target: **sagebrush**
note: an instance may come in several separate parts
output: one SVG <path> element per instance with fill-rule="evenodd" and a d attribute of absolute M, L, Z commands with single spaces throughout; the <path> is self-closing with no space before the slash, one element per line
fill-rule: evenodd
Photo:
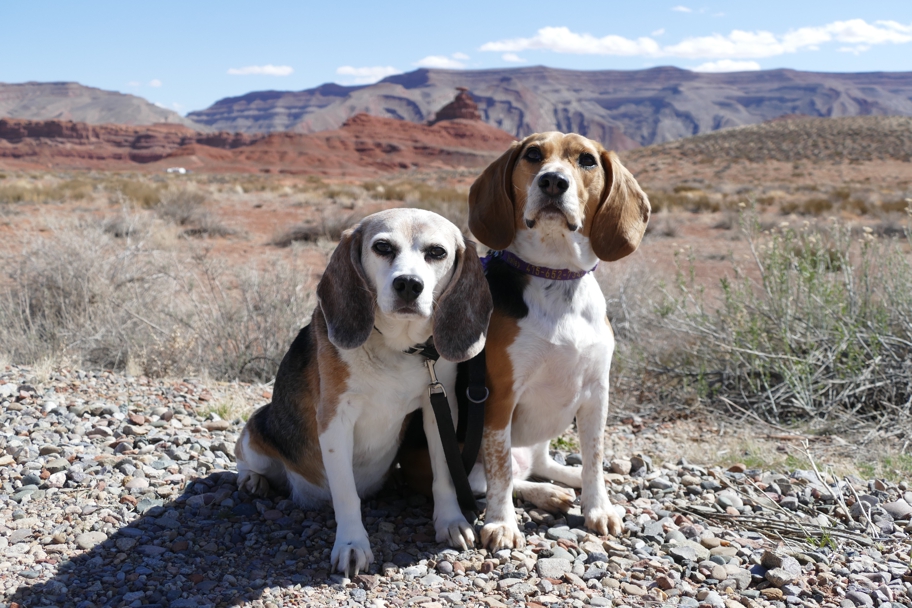
<path fill-rule="evenodd" d="M 115 236 L 102 225 L 85 223 L 58 229 L 6 263 L 7 276 L 0 289 L 0 349 L 8 360 L 24 363 L 63 358 L 88 367 L 132 370 L 154 376 L 206 373 L 218 379 L 270 379 L 297 331 L 306 323 L 315 301 L 309 289 L 301 282 L 310 279 L 309 269 L 297 267 L 294 263 L 273 265 L 264 272 L 252 266 L 230 264 L 209 255 L 204 248 L 176 251 L 155 248 L 153 239 L 127 231 Z"/>
<path fill-rule="evenodd" d="M 656 308 L 656 325 L 675 336 L 668 344 L 678 345 L 651 353 L 651 370 L 662 376 L 673 377 L 705 398 L 739 406 L 771 421 L 792 421 L 805 419 L 842 420 L 908 424 L 912 395 L 912 266 L 907 252 L 908 234 L 902 239 L 876 239 L 869 227 L 857 234 L 836 220 L 828 228 L 782 226 L 762 232 L 756 214 L 744 213 L 740 224 L 754 258 L 751 267 L 733 266 L 732 276 L 721 279 L 721 299 L 709 299 L 683 259 L 677 283 L 666 290 L 664 299 Z"/>

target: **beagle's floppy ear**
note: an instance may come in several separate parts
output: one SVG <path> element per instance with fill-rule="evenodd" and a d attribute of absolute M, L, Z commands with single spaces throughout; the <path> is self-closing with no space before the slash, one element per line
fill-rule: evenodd
<path fill-rule="evenodd" d="M 340 349 L 351 349 L 360 346 L 367 340 L 373 330 L 374 318 L 375 294 L 366 281 L 361 260 L 362 234 L 359 227 L 345 231 L 338 246 L 335 250 L 317 287 L 317 294 L 320 306 L 325 317 L 330 341 Z"/>
<path fill-rule="evenodd" d="M 436 348 L 442 357 L 450 361 L 457 362 L 468 360 L 480 352 L 485 345 L 486 333 L 493 307 L 492 297 L 474 243 L 466 241 L 464 248 L 458 248 L 456 255 L 456 266 L 449 284 L 438 300 L 433 321 L 433 335 Z"/>
<path fill-rule="evenodd" d="M 513 142 L 508 150 L 499 158 L 489 165 L 471 186 L 469 194 L 469 227 L 472 233 L 481 243 L 494 250 L 502 250 L 512 243 L 515 233 L 515 222 L 512 171 L 525 141 Z"/>
<path fill-rule="evenodd" d="M 616 261 L 634 252 L 644 236 L 651 209 L 648 198 L 630 172 L 623 167 L 615 153 L 603 150 L 600 154 L 605 173 L 606 183 L 602 196 L 591 222 L 589 236 L 591 245 L 598 258 L 605 261 Z"/>

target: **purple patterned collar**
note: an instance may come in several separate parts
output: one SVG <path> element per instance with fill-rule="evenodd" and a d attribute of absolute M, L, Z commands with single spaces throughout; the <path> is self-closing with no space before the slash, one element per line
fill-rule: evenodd
<path fill-rule="evenodd" d="M 563 281 L 579 279 L 597 268 L 598 262 L 591 270 L 581 271 L 573 271 L 569 269 L 554 269 L 542 266 L 533 265 L 523 260 L 511 252 L 505 250 L 503 251 L 491 251 L 484 257 L 480 259 L 486 272 L 488 263 L 496 257 L 515 269 L 525 274 L 546 279 Z"/>

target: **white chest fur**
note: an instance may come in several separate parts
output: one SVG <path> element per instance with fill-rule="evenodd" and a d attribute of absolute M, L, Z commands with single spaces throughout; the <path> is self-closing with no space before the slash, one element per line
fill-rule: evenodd
<path fill-rule="evenodd" d="M 429 374 L 423 357 L 390 349 L 381 336 L 375 333 L 363 347 L 342 352 L 342 357 L 352 371 L 347 383 L 348 390 L 341 396 L 336 415 L 350 421 L 353 426 L 353 468 L 359 493 L 370 492 L 370 484 L 381 479 L 391 464 L 399 445 L 399 438 L 405 417 L 428 402 Z M 447 386 L 455 384 L 456 364 L 440 359 L 435 366 L 438 378 Z"/>
<path fill-rule="evenodd" d="M 514 369 L 514 392 L 518 400 L 512 423 L 512 443 L 514 447 L 532 445 L 559 435 L 570 425 L 580 406 L 587 400 L 603 399 L 608 389 L 608 376 L 614 345 L 614 337 L 607 322 L 605 299 L 594 277 L 589 274 L 576 281 L 549 281 L 533 277 L 524 292 L 524 300 L 529 310 L 528 315 L 519 321 L 519 336 L 509 350 Z"/>

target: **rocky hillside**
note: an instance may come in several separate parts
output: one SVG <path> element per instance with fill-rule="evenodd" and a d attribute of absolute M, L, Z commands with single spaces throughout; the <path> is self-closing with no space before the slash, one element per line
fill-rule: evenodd
<path fill-rule="evenodd" d="M 910 162 L 912 158 L 912 117 L 894 116 L 857 116 L 853 117 L 829 118 L 791 117 L 766 123 L 723 130 L 629 152 L 625 157 L 635 161 L 657 156 L 685 158 L 697 162 L 746 161 L 760 163 L 771 161 L 788 161 L 857 162 L 889 159 Z"/>
<path fill-rule="evenodd" d="M 362 113 L 425 123 L 452 100 L 455 87 L 466 87 L 477 103 L 483 120 L 518 137 L 544 130 L 576 131 L 621 151 L 733 127 L 760 123 L 787 114 L 814 116 L 895 115 L 912 116 L 912 72 L 839 74 L 779 70 L 713 74 L 663 67 L 637 71 L 575 71 L 538 67 L 507 69 L 454 71 L 422 69 L 387 78 L 373 85 L 347 87 L 331 84 L 300 92 L 263 91 L 221 100 L 206 109 L 188 114 L 188 118 L 216 129 L 246 132 L 268 132 L 290 129 L 306 132 L 337 128 L 352 115 Z"/>
<path fill-rule="evenodd" d="M 140 97 L 86 86 L 73 82 L 46 83 L 29 82 L 16 84 L 0 83 L 0 117 L 34 120 L 66 120 L 94 124 L 149 125 L 157 123 L 171 123 L 184 125 L 196 129 L 205 128 L 171 110 L 159 107 Z"/>
<path fill-rule="evenodd" d="M 115 125 L 92 125 L 67 121 L 27 121 L 0 119 L 0 169 L 134 169 L 145 165 L 154 170 L 162 169 L 158 163 L 203 171 L 269 172 L 330 175 L 372 174 L 418 168 L 483 167 L 506 149 L 514 138 L 509 134 L 477 120 L 459 119 L 442 121 L 430 126 L 360 114 L 346 121 L 339 129 L 310 134 L 288 132 L 267 134 L 227 133 L 201 133 L 180 125 L 154 125 L 146 127 Z"/>

